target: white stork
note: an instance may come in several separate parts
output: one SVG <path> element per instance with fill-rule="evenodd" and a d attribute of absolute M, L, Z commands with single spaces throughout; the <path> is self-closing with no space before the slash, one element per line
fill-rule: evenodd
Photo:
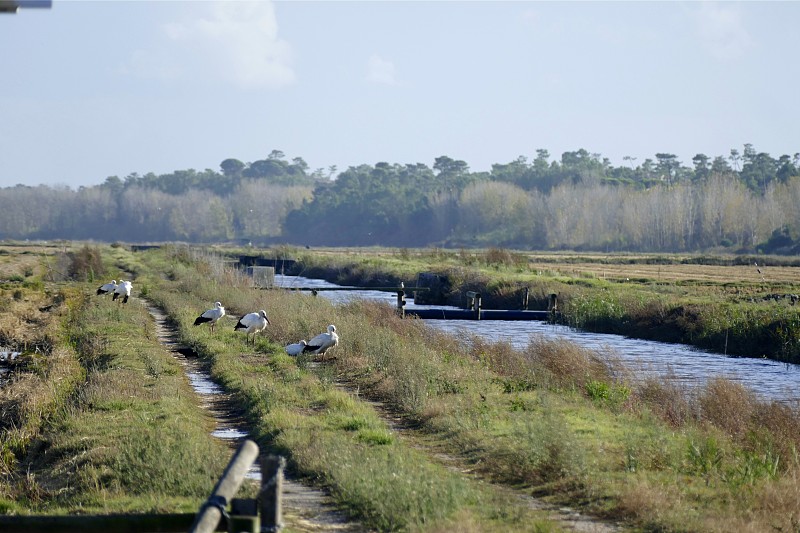
<path fill-rule="evenodd" d="M 131 293 L 132 285 L 130 281 L 125 280 L 124 282 L 122 279 L 115 289 L 112 300 L 117 300 L 117 298 L 121 296 L 123 297 L 121 301 L 124 305 L 128 300 Z"/>
<path fill-rule="evenodd" d="M 285 346 L 285 350 L 288 355 L 292 356 L 296 356 L 303 352 L 308 343 L 304 340 L 302 340 L 297 343 L 290 344 Z"/>
<path fill-rule="evenodd" d="M 99 295 L 103 295 L 107 294 L 112 293 L 116 290 L 117 286 L 116 280 L 112 280 L 111 282 L 104 284 L 98 288 L 96 294 Z"/>
<path fill-rule="evenodd" d="M 306 352 L 310 352 L 316 354 L 324 355 L 326 351 L 338 345 L 339 339 L 338 335 L 336 333 L 336 329 L 335 325 L 329 325 L 327 328 L 327 332 L 320 334 L 309 340 L 303 351 Z"/>
<path fill-rule="evenodd" d="M 219 301 L 214 303 L 214 308 L 207 310 L 197 317 L 193 324 L 196 326 L 208 322 L 210 330 L 213 334 L 214 328 L 218 320 L 225 316 L 225 309 Z"/>
<path fill-rule="evenodd" d="M 255 337 L 257 333 L 264 330 L 270 323 L 265 310 L 261 310 L 258 312 L 253 312 L 242 316 L 234 327 L 234 331 L 245 329 L 249 342 L 249 334 L 253 332 L 253 344 L 255 347 Z"/>

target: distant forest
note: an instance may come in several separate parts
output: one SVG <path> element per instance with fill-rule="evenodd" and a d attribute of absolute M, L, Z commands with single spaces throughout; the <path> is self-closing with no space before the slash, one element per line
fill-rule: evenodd
<path fill-rule="evenodd" d="M 134 173 L 123 178 L 112 176 L 97 186 L 79 188 L 19 185 L 0 189 L 0 239 L 56 239 L 137 242 L 185 241 L 197 243 L 232 242 L 265 245 L 280 243 L 315 246 L 484 247 L 547 250 L 674 252 L 800 253 L 800 153 L 775 158 L 748 145 L 725 156 L 696 155 L 688 167 L 673 154 L 659 153 L 652 159 L 624 158 L 625 164 L 616 167 L 600 155 L 581 149 L 554 158 L 543 148 L 532 158 L 522 156 L 508 163 L 497 163 L 487 172 L 471 172 L 466 162 L 441 155 L 432 164 L 362 164 L 337 173 L 336 167 L 311 171 L 301 156 L 288 161 L 283 152 L 274 149 L 265 159 L 246 163 L 236 159 L 222 160 L 219 170 L 182 170 L 162 175 Z"/>

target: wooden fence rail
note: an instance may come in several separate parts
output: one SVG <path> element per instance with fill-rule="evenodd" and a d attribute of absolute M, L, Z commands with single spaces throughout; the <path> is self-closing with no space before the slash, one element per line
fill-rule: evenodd
<path fill-rule="evenodd" d="M 258 500 L 238 499 L 233 498 L 243 482 L 251 466 L 259 456 L 259 449 L 255 442 L 246 439 L 235 453 L 213 490 L 211 496 L 201 506 L 198 513 L 154 514 L 73 515 L 64 516 L 0 515 L 0 533 L 77 533 L 112 532 L 119 533 L 171 533 L 180 532 L 203 533 L 218 531 L 278 532 L 282 529 L 281 500 L 283 473 L 286 461 L 282 457 L 270 456 L 261 458 L 262 485 Z"/>
<path fill-rule="evenodd" d="M 227 514 L 226 509 L 228 504 L 240 487 L 250 467 L 258 456 L 259 450 L 258 446 L 252 440 L 245 440 L 234 455 L 214 489 L 211 496 L 202 506 L 190 531 L 194 533 L 209 533 L 215 530 L 221 519 Z"/>

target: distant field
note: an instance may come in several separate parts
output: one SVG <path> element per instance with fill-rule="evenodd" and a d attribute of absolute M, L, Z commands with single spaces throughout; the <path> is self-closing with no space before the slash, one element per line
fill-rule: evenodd
<path fill-rule="evenodd" d="M 791 283 L 800 284 L 800 267 L 777 266 L 773 267 L 704 265 L 686 264 L 653 265 L 645 264 L 622 264 L 568 263 L 538 262 L 534 260 L 528 264 L 532 270 L 552 271 L 557 270 L 566 275 L 591 275 L 598 278 L 629 279 L 644 279 L 658 281 L 700 281 L 720 283 L 742 282 Z"/>
<path fill-rule="evenodd" d="M 715 264 L 695 264 L 696 258 L 685 254 L 608 254 L 564 252 L 535 252 L 511 251 L 517 258 L 528 258 L 527 269 L 534 273 L 538 272 L 573 277 L 592 277 L 615 280 L 682 281 L 692 281 L 713 283 L 778 284 L 800 284 L 800 258 L 766 258 L 762 261 L 756 259 L 746 265 L 736 264 L 742 261 L 732 256 L 708 256 Z M 438 254 L 440 262 L 446 255 L 450 260 L 457 261 L 459 257 L 481 256 L 486 252 L 482 250 L 432 250 L 428 249 L 408 250 L 373 248 L 314 248 L 314 254 L 320 254 L 386 257 L 408 256 L 412 260 L 425 260 Z M 728 262 L 730 266 L 718 264 Z"/>
<path fill-rule="evenodd" d="M 9 279 L 15 276 L 19 276 L 26 277 L 32 274 L 36 274 L 40 273 L 41 263 L 41 258 L 46 255 L 49 256 L 54 254 L 58 250 L 54 248 L 0 245 L 0 281 Z"/>

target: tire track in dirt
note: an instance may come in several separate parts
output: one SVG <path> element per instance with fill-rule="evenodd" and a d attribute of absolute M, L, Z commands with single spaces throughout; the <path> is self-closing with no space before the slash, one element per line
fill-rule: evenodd
<path fill-rule="evenodd" d="M 423 453 L 433 461 L 458 474 L 490 486 L 499 492 L 509 495 L 518 500 L 520 504 L 533 510 L 548 512 L 548 518 L 565 530 L 583 533 L 619 533 L 625 530 L 620 525 L 589 516 L 565 506 L 555 506 L 516 489 L 492 481 L 464 465 L 464 461 L 453 455 L 442 451 L 432 446 L 424 444 L 421 433 L 405 419 L 394 412 L 384 403 L 360 394 L 359 389 L 353 383 L 337 378 L 334 383 L 337 387 L 359 401 L 370 405 L 386 423 L 388 427 L 401 441 Z M 312 369 L 319 369 L 324 363 L 310 360 L 307 365 Z"/>
<path fill-rule="evenodd" d="M 181 343 L 177 331 L 172 327 L 163 311 L 148 301 L 142 301 L 155 322 L 157 338 L 172 354 L 181 365 L 198 398 L 198 404 L 206 410 L 215 423 L 215 431 L 211 434 L 225 441 L 233 451 L 238 448 L 242 440 L 248 437 L 247 426 L 241 411 L 236 405 L 232 396 L 214 383 L 201 361 L 193 351 Z M 353 521 L 343 512 L 337 508 L 332 498 L 325 492 L 317 488 L 306 485 L 295 479 L 287 471 L 283 481 L 282 504 L 284 526 L 300 533 L 330 532 L 353 533 L 365 533 L 369 530 L 359 523 Z M 257 460 L 248 474 L 251 483 L 260 483 L 261 475 Z"/>

